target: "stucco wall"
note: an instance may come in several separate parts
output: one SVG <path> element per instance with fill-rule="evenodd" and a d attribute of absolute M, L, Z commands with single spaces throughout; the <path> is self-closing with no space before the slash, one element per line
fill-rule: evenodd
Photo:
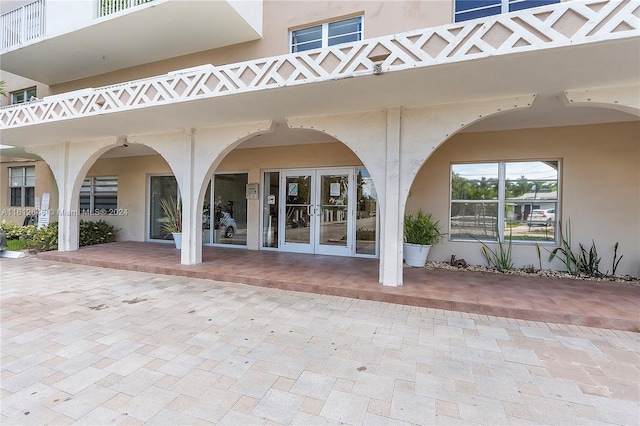
<path fill-rule="evenodd" d="M 30 88 L 36 86 L 36 93 L 38 98 L 42 98 L 49 95 L 49 86 L 25 78 L 5 71 L 0 70 L 0 80 L 5 81 L 4 91 L 7 96 L 0 96 L 0 106 L 10 105 L 11 101 L 10 93 L 16 91 Z"/>
<path fill-rule="evenodd" d="M 561 159 L 561 220 L 563 224 L 570 219 L 574 246 L 578 249 L 578 242 L 590 248 L 592 238 L 602 258 L 600 268 L 602 272 L 612 271 L 613 244 L 619 242 L 618 255 L 624 255 L 617 272 L 640 276 L 640 122 L 494 132 L 458 134 L 438 148 L 421 169 L 413 184 L 407 206 L 408 211 L 421 207 L 430 212 L 448 229 L 449 205 L 449 169 L 452 162 L 541 159 Z M 453 253 L 473 264 L 486 264 L 479 242 L 446 242 L 433 248 L 430 260 L 447 261 Z M 513 247 L 515 266 L 539 265 L 535 244 L 518 244 Z M 559 261 L 547 262 L 549 253 L 542 249 L 543 268 L 564 269 Z M 554 244 L 543 248 L 554 249 Z"/>
<path fill-rule="evenodd" d="M 339 0 L 323 1 L 310 0 L 298 1 L 264 0 L 263 39 L 210 50 L 134 67 L 124 69 L 101 75 L 51 86 L 52 93 L 60 93 L 90 87 L 97 87 L 142 78 L 159 75 L 172 71 L 205 64 L 221 65 L 289 53 L 289 30 L 296 27 L 307 26 L 341 17 L 364 13 L 364 38 L 371 38 L 423 28 L 446 24 L 452 22 L 452 0 L 426 0 L 406 2 L 372 1 L 343 1 Z"/>
<path fill-rule="evenodd" d="M 9 167 L 18 167 L 35 166 L 36 183 L 35 184 L 35 196 L 41 199 L 43 193 L 50 193 L 50 209 L 57 210 L 58 206 L 58 193 L 57 186 L 50 168 L 44 161 L 33 161 L 15 160 L 10 158 L 2 157 L 0 164 L 0 221 L 14 222 L 19 225 L 23 224 L 25 215 L 33 212 L 35 207 L 13 207 L 9 205 Z"/>

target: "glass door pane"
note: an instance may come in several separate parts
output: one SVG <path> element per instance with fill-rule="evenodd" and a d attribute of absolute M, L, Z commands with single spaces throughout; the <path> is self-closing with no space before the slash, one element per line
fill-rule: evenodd
<path fill-rule="evenodd" d="M 357 190 L 356 227 L 356 254 L 363 255 L 376 255 L 376 242 L 377 220 L 376 216 L 377 210 L 377 196 L 374 184 L 367 170 L 362 168 L 357 170 L 356 182 Z"/>
<path fill-rule="evenodd" d="M 162 220 L 164 217 L 160 203 L 163 198 L 176 200 L 178 196 L 178 187 L 177 182 L 174 176 L 150 176 L 150 181 L 149 220 L 149 239 L 170 239 L 171 235 L 162 230 Z"/>
<path fill-rule="evenodd" d="M 315 212 L 317 216 L 317 233 L 318 237 L 315 242 L 315 253 L 320 254 L 349 256 L 353 255 L 353 215 L 354 209 L 352 205 L 355 199 L 355 194 L 352 194 L 353 186 L 353 169 L 322 169 L 317 171 L 318 185 L 316 189 L 316 207 Z"/>
<path fill-rule="evenodd" d="M 213 226 L 214 226 L 213 242 L 217 244 L 247 245 L 247 210 L 246 187 L 248 180 L 248 173 L 236 173 L 234 174 L 218 174 L 214 175 L 214 186 L 213 190 L 214 202 Z"/>
<path fill-rule="evenodd" d="M 280 176 L 279 172 L 264 172 L 263 193 L 263 247 L 268 247 L 277 248 L 278 246 L 279 189 Z"/>
<path fill-rule="evenodd" d="M 311 173 L 296 174 L 295 172 L 286 172 L 284 178 L 282 192 L 283 190 L 284 208 L 285 216 L 280 220 L 283 221 L 284 237 L 283 242 L 290 250 L 308 252 L 312 252 L 312 232 L 313 228 L 311 222 L 313 212 L 312 197 L 312 177 Z"/>
<path fill-rule="evenodd" d="M 348 204 L 349 200 L 348 194 L 349 186 L 348 182 L 349 178 L 348 174 L 325 175 L 320 176 L 321 187 L 320 190 L 320 218 L 319 245 L 325 245 L 347 247 Z"/>
<path fill-rule="evenodd" d="M 202 229 L 203 233 L 202 242 L 204 244 L 210 244 L 212 240 L 211 231 L 211 180 L 208 184 L 203 204 L 202 221 Z"/>

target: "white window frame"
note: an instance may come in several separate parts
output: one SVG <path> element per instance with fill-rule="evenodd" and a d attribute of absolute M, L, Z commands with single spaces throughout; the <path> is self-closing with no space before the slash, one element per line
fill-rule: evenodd
<path fill-rule="evenodd" d="M 497 3 L 493 5 L 484 6 L 463 10 L 465 11 L 456 12 L 456 3 L 462 0 L 454 0 L 453 17 L 453 22 L 463 22 L 468 19 L 458 21 L 458 16 L 472 11 L 477 11 L 485 9 L 495 8 L 499 5 Z M 502 14 L 510 12 L 510 6 L 529 0 L 500 0 L 499 7 L 500 5 L 500 12 L 498 13 L 487 15 L 485 16 L 494 16 L 498 14 Z M 558 3 L 564 0 L 554 0 Z M 474 19 L 482 19 L 482 16 L 477 18 L 471 18 Z M 540 7 L 538 6 L 533 6 L 530 8 L 536 7 Z"/>
<path fill-rule="evenodd" d="M 18 167 L 8 167 L 9 181 L 9 205 L 12 207 L 35 207 L 35 179 L 36 175 L 35 166 L 20 166 Z M 34 204 L 26 204 L 26 188 L 33 188 L 34 194 Z M 13 203 L 12 190 L 20 188 L 20 205 L 14 205 Z M 21 170 L 21 176 L 13 176 L 12 171 L 14 170 Z M 31 175 L 27 174 L 27 170 L 34 172 Z M 28 178 L 33 178 L 32 182 L 27 181 Z M 21 179 L 18 183 L 17 179 Z"/>
<path fill-rule="evenodd" d="M 24 103 L 30 101 L 32 97 L 37 97 L 37 87 L 33 86 L 33 87 L 26 88 L 21 90 L 10 92 L 11 105 Z M 23 100 L 17 100 L 16 98 L 21 95 L 23 96 Z"/>
<path fill-rule="evenodd" d="M 111 176 L 98 176 L 86 177 L 84 180 L 80 191 L 79 200 L 83 197 L 89 197 L 89 212 L 92 214 L 97 214 L 112 215 L 117 214 L 118 194 L 118 176 L 113 175 Z M 115 192 L 115 205 L 108 208 L 96 209 L 95 204 L 95 196 L 101 192 L 95 188 L 102 187 L 113 187 L 113 185 L 100 185 L 101 180 L 116 180 L 115 191 L 104 191 L 107 192 Z M 88 192 L 83 192 L 83 188 L 89 188 Z M 81 209 L 82 214 L 86 209 Z"/>
<path fill-rule="evenodd" d="M 299 45 L 294 44 L 294 34 L 298 31 L 307 30 L 316 27 L 321 27 L 321 38 L 313 41 L 321 41 L 321 48 L 325 48 L 329 46 L 329 28 L 331 25 L 354 19 L 359 19 L 360 27 L 359 33 L 353 33 L 343 34 L 335 37 L 341 37 L 350 34 L 359 34 L 359 39 L 354 41 L 359 41 L 363 39 L 364 31 L 364 15 L 358 15 L 356 16 L 352 16 L 329 21 L 322 23 L 294 29 L 289 31 L 289 53 L 297 53 L 312 49 L 306 49 L 294 51 L 294 47 Z"/>
<path fill-rule="evenodd" d="M 454 165 L 493 164 L 498 164 L 498 188 L 497 199 L 487 200 L 485 202 L 497 203 L 497 214 L 498 236 L 497 240 L 487 239 L 479 241 L 499 243 L 509 242 L 509 239 L 505 237 L 505 207 L 507 202 L 506 197 L 506 165 L 515 163 L 538 162 L 552 161 L 556 162 L 558 166 L 557 175 L 557 196 L 555 201 L 536 200 L 540 203 L 555 203 L 555 222 L 558 228 L 561 224 L 560 207 L 561 172 L 562 162 L 560 158 L 548 159 L 535 159 L 513 160 L 492 160 L 471 162 L 452 162 L 449 167 L 449 212 L 448 217 L 449 240 L 455 242 L 472 242 L 476 240 L 472 239 L 451 237 L 452 233 L 451 219 L 452 205 L 456 202 L 480 203 L 483 200 L 452 200 L 452 193 L 453 175 L 452 170 Z M 556 230 L 553 240 L 546 241 L 534 240 L 522 240 L 516 239 L 510 241 L 515 244 L 557 244 L 560 232 Z"/>

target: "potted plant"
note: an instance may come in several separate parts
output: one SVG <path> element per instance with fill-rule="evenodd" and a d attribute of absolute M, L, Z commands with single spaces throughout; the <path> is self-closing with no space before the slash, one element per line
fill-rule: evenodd
<path fill-rule="evenodd" d="M 176 248 L 181 250 L 182 211 L 180 202 L 173 198 L 169 198 L 167 199 L 161 199 L 160 203 L 164 217 L 160 219 L 162 228 L 165 232 L 172 234 Z"/>
<path fill-rule="evenodd" d="M 430 250 L 432 245 L 442 242 L 445 234 L 441 233 L 441 228 L 438 220 L 434 220 L 430 213 L 425 213 L 421 208 L 417 212 L 405 214 L 404 219 L 404 230 L 403 235 L 404 239 L 403 250 L 405 263 L 410 266 L 417 267 L 424 267 Z"/>

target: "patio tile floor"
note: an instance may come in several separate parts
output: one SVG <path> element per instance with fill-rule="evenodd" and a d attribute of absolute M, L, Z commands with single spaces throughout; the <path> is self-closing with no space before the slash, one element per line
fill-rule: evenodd
<path fill-rule="evenodd" d="M 215 247 L 203 247 L 203 263 L 195 265 L 180 265 L 180 252 L 171 245 L 158 243 L 119 242 L 96 246 L 84 247 L 74 252 L 45 252 L 37 255 L 41 259 L 118 269 L 233 282 L 290 290 L 347 297 L 485 315 L 505 317 L 536 322 L 547 322 L 632 331 L 640 324 L 640 286 L 623 283 L 599 282 L 454 271 L 436 271 L 404 267 L 404 285 L 399 287 L 386 287 L 378 283 L 378 259 L 369 259 L 257 251 Z"/>

